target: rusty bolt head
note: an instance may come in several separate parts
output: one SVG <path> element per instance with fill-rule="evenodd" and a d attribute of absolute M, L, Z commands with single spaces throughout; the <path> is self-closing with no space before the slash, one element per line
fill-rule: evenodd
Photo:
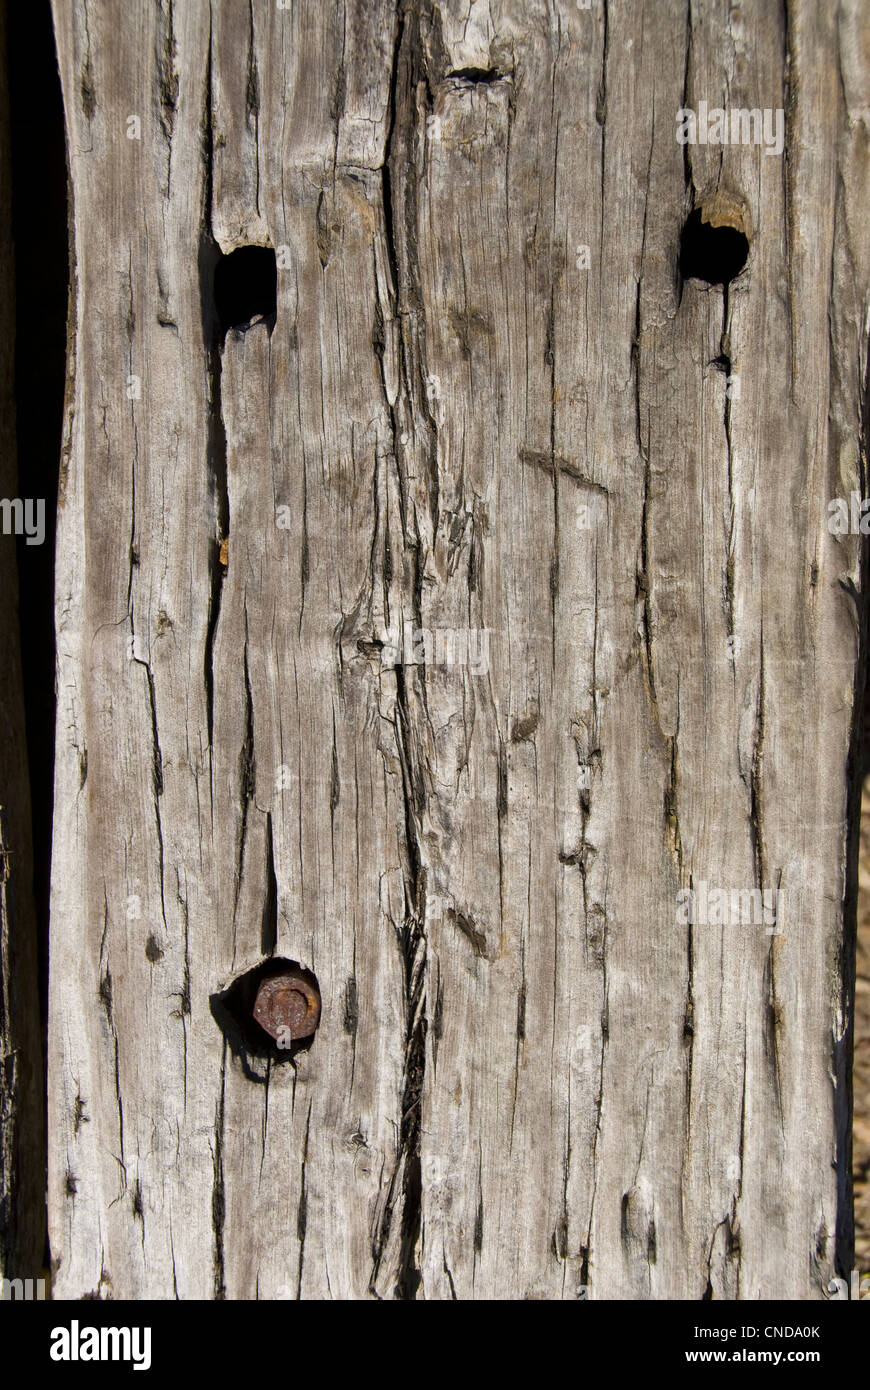
<path fill-rule="evenodd" d="M 319 991 L 298 970 L 289 970 L 280 974 L 264 979 L 258 988 L 253 1011 L 256 1022 L 282 1046 L 311 1036 L 319 1024 L 321 1005 Z"/>

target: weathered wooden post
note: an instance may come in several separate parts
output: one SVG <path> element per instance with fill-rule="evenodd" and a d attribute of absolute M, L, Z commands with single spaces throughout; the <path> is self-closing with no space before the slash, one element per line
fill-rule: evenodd
<path fill-rule="evenodd" d="M 489 3 L 55 0 L 71 169 L 76 291 L 57 537 L 58 724 L 49 1029 L 50 1238 L 60 1296 L 276 1298 L 820 1298 L 851 1260 L 848 1174 L 855 802 L 849 770 L 865 615 L 862 539 L 848 502 L 867 493 L 868 58 L 859 2 L 769 4 Z M 315 1035 L 282 1051 L 250 1019 L 256 988 L 273 961 L 295 963 L 319 988 L 323 1011 Z M 846 500 L 847 530 L 830 529 L 834 498 Z"/>

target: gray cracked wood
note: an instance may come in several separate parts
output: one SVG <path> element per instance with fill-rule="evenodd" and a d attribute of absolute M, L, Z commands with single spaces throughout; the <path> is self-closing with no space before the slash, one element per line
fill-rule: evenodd
<path fill-rule="evenodd" d="M 287 1298 L 821 1297 L 852 1256 L 848 1174 L 856 800 L 849 772 L 864 605 L 860 537 L 828 532 L 828 499 L 866 491 L 868 38 L 859 3 L 718 4 L 426 3 L 74 3 L 54 5 L 70 150 L 76 285 L 58 536 L 58 729 L 51 951 L 49 1224 L 60 1296 Z M 213 997 L 272 951 L 316 971 L 325 1007 L 314 1045 L 291 1064 L 243 1065 L 213 1017 Z M 277 248 L 278 316 L 215 340 L 209 286 L 214 256 L 245 244 Z M 678 275 L 680 232 L 691 207 L 718 196 L 752 229 L 747 271 L 725 291 Z M 677 143 L 676 111 L 700 105 L 785 110 L 784 150 Z M 680 922 L 678 893 L 701 884 L 782 891 L 778 929 Z M 426 660 L 420 633 L 473 635 L 465 661 Z"/>

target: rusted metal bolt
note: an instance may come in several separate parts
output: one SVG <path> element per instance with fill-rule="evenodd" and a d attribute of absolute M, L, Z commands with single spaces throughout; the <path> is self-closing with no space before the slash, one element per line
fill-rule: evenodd
<path fill-rule="evenodd" d="M 255 1021 L 277 1041 L 279 1048 L 289 1048 L 292 1043 L 313 1035 L 319 1023 L 321 1010 L 321 999 L 317 987 L 310 982 L 300 970 L 291 969 L 279 974 L 266 978 L 259 985 L 253 1009 Z"/>

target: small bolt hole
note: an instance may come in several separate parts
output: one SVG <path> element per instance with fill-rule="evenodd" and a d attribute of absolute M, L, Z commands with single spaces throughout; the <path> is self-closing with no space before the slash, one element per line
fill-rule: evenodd
<path fill-rule="evenodd" d="M 214 294 L 217 316 L 223 334 L 232 329 L 245 330 L 254 319 L 262 318 L 274 322 L 277 310 L 277 269 L 274 249 L 247 245 L 219 258 L 214 273 Z"/>
<path fill-rule="evenodd" d="M 734 226 L 718 225 L 702 220 L 702 208 L 696 208 L 686 221 L 681 238 L 680 271 L 683 279 L 695 278 L 712 285 L 728 285 L 745 268 L 750 244 L 745 234 Z"/>

